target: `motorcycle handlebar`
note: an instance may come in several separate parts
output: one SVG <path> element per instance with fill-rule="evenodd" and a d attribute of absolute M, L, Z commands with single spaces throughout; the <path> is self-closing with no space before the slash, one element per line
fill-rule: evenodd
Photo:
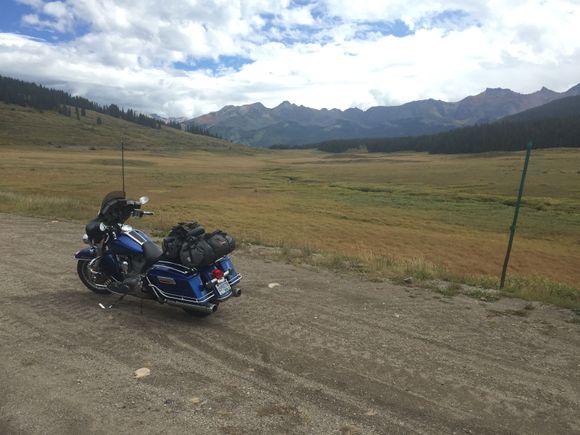
<path fill-rule="evenodd" d="M 154 213 L 152 212 L 136 209 L 132 211 L 133 216 L 140 218 L 146 215 L 153 215 Z"/>

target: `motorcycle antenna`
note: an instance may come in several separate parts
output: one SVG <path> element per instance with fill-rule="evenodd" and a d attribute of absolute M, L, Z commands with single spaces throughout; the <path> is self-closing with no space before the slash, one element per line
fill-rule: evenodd
<path fill-rule="evenodd" d="M 121 145 L 122 163 L 122 188 L 123 194 L 127 194 L 125 192 L 125 179 L 124 160 L 124 143 L 125 142 L 121 141 Z"/>

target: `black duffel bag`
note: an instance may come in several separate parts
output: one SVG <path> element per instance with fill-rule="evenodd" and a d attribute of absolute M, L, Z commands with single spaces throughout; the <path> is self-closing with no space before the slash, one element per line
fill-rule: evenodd
<path fill-rule="evenodd" d="M 204 235 L 206 241 L 212 248 L 216 257 L 216 260 L 234 251 L 235 247 L 235 241 L 233 237 L 226 233 L 220 230 Z"/>
<path fill-rule="evenodd" d="M 222 257 L 232 252 L 235 248 L 235 240 L 228 234 L 219 230 L 209 234 L 205 234 L 203 237 L 189 238 L 182 246 L 179 255 L 180 260 L 182 264 L 188 267 L 197 268 L 211 264 Z"/>
<path fill-rule="evenodd" d="M 216 258 L 212 247 L 202 238 L 192 241 L 188 241 L 182 245 L 179 256 L 181 264 L 187 267 L 194 268 L 198 268 L 213 263 Z"/>
<path fill-rule="evenodd" d="M 193 241 L 205 233 L 204 229 L 197 221 L 193 221 L 185 223 L 183 222 L 178 223 L 163 240 L 164 260 L 179 263 L 180 261 L 180 253 L 184 244 L 189 241 Z"/>

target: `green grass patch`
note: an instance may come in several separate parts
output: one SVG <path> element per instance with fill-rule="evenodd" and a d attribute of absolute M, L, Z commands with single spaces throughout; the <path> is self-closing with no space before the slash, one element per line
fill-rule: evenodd
<path fill-rule="evenodd" d="M 531 301 L 538 301 L 556 305 L 566 308 L 575 309 L 580 308 L 580 291 L 576 288 L 544 278 L 528 277 L 514 277 L 507 280 L 502 294 L 509 296 Z"/>
<path fill-rule="evenodd" d="M 459 294 L 461 290 L 461 285 L 457 283 L 450 283 L 441 288 L 437 288 L 436 291 L 437 293 L 441 294 L 446 297 L 451 297 L 455 296 Z"/>

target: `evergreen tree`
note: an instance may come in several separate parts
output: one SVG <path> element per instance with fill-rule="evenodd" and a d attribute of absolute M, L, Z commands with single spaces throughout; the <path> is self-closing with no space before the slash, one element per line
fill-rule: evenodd
<path fill-rule="evenodd" d="M 74 106 L 76 115 L 76 109 L 80 107 L 80 112 L 81 116 L 86 116 L 86 110 L 91 110 L 103 114 L 107 114 L 153 128 L 159 128 L 163 123 L 140 113 L 138 117 L 132 109 L 125 111 L 114 104 L 107 106 L 101 106 L 85 98 L 71 95 L 63 91 L 47 88 L 40 85 L 2 76 L 0 74 L 0 100 L 8 104 L 14 104 L 26 107 L 30 107 L 40 110 L 52 110 L 67 116 L 72 116 L 71 108 L 65 106 Z"/>

